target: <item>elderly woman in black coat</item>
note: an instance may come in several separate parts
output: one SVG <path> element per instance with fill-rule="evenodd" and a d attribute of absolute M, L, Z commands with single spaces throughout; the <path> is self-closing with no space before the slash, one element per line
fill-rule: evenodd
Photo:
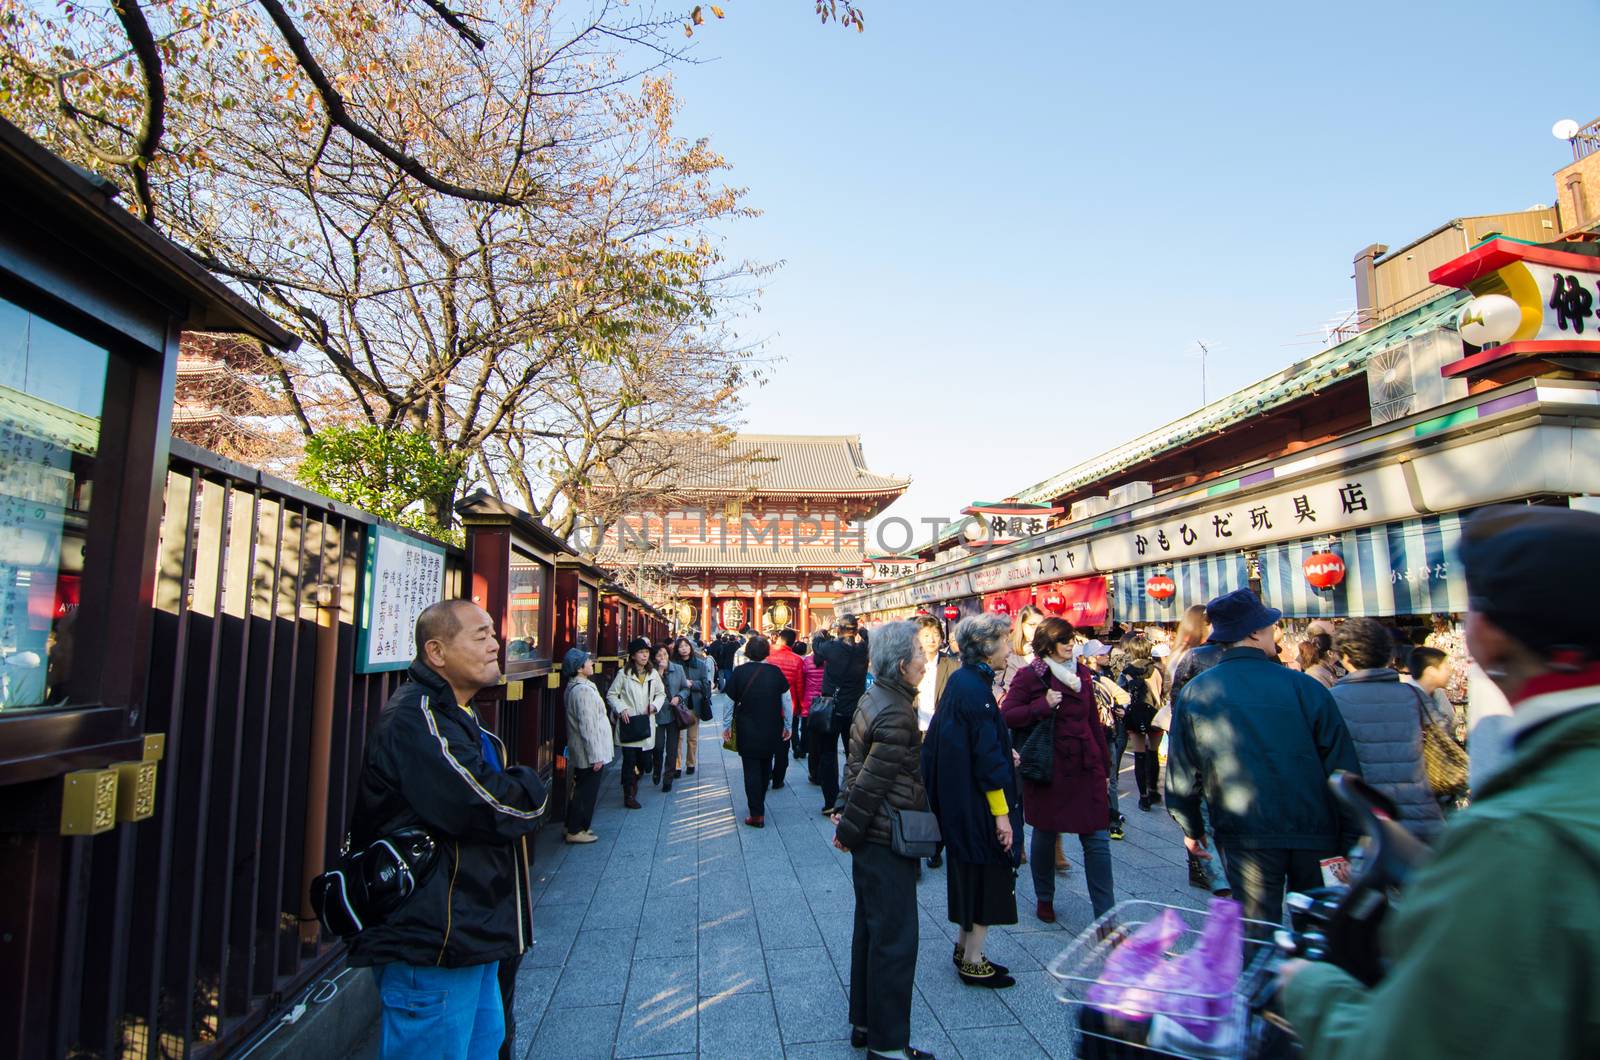
<path fill-rule="evenodd" d="M 870 666 L 875 682 L 860 699 L 850 727 L 842 808 L 836 820 L 835 846 L 851 852 L 855 905 L 850 982 L 850 1011 L 853 1046 L 869 1048 L 869 1057 L 922 1058 L 932 1055 L 909 1045 L 911 1000 L 918 945 L 917 860 L 897 855 L 891 847 L 890 808 L 905 811 L 926 811 L 927 801 L 921 778 L 918 748 L 921 741 L 915 700 L 926 663 L 912 622 L 894 622 L 876 629 L 870 643 Z"/>
<path fill-rule="evenodd" d="M 747 661 L 733 670 L 727 682 L 726 693 L 731 706 L 730 716 L 724 721 L 724 741 L 735 738 L 742 763 L 749 814 L 743 823 L 756 828 L 764 827 L 764 799 L 771 781 L 775 755 L 786 750 L 792 733 L 793 702 L 788 681 L 782 670 L 768 661 L 771 643 L 763 636 L 751 636 L 743 650 Z"/>
<path fill-rule="evenodd" d="M 1017 923 L 1015 888 L 1023 828 L 1012 741 L 993 694 L 995 671 L 1009 656 L 1010 621 L 1004 616 L 983 613 L 963 620 L 955 632 L 963 666 L 948 679 L 923 744 L 921 762 L 931 808 L 937 815 L 947 855 L 948 918 L 960 927 L 954 960 L 963 983 L 999 989 L 1015 984 L 1005 968 L 987 960 L 982 949 L 990 925 Z"/>

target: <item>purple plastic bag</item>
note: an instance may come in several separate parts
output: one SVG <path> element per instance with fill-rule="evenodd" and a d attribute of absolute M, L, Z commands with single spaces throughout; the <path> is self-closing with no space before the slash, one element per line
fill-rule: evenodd
<path fill-rule="evenodd" d="M 1242 905 L 1230 899 L 1212 898 L 1209 904 L 1208 914 L 1199 942 L 1179 958 L 1164 962 L 1151 973 L 1145 984 L 1149 991 L 1161 995 L 1151 1007 L 1175 1018 L 1178 1024 L 1201 1040 L 1213 1039 L 1233 1006 L 1233 994 L 1243 967 Z"/>
<path fill-rule="evenodd" d="M 1164 954 L 1185 931 L 1184 922 L 1174 909 L 1165 909 L 1159 917 L 1147 922 L 1115 948 L 1107 958 L 1098 981 L 1087 990 L 1087 999 L 1093 1006 L 1109 1015 L 1136 1020 L 1149 1019 L 1148 993 L 1137 989 L 1143 981 L 1164 964 Z"/>

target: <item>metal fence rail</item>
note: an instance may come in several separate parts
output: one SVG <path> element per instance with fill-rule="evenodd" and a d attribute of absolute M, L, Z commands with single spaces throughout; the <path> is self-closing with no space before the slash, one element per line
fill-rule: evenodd
<path fill-rule="evenodd" d="M 60 1026 L 81 1056 L 218 1056 L 257 1027 L 276 1004 L 311 981 L 337 957 L 339 948 L 303 919 L 305 882 L 337 850 L 358 778 L 364 735 L 398 675 L 355 673 L 357 597 L 363 543 L 374 518 L 176 440 L 166 482 L 159 554 L 153 575 L 155 611 L 144 730 L 167 735 L 154 818 L 77 844 L 64 903 L 87 908 L 80 969 L 63 977 Z M 446 595 L 461 596 L 466 557 L 453 547 L 447 557 Z"/>

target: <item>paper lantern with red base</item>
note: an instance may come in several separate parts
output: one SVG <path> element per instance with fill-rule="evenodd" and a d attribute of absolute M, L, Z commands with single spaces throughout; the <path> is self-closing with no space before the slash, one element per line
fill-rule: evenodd
<path fill-rule="evenodd" d="M 1164 602 L 1173 598 L 1176 592 L 1176 582 L 1168 575 L 1155 575 L 1148 579 L 1146 585 L 1147 594 L 1154 599 Z"/>
<path fill-rule="evenodd" d="M 1307 557 L 1302 566 L 1307 580 L 1313 588 L 1322 591 L 1330 590 L 1340 584 L 1345 579 L 1346 569 L 1344 561 L 1338 554 L 1330 552 L 1317 552 Z"/>
<path fill-rule="evenodd" d="M 947 621 L 953 621 L 960 617 L 960 608 L 954 605 L 949 605 L 944 608 L 943 612 L 944 616 Z"/>
<path fill-rule="evenodd" d="M 1066 609 L 1066 601 L 1064 597 L 1059 591 L 1051 590 L 1045 594 L 1041 600 L 1041 608 L 1050 614 L 1060 616 Z"/>

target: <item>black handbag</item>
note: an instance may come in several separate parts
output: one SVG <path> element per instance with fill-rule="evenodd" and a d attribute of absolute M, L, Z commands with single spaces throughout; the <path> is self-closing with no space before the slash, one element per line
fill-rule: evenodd
<path fill-rule="evenodd" d="M 890 826 L 890 849 L 899 856 L 915 859 L 927 859 L 937 854 L 942 837 L 936 816 L 928 811 L 903 810 L 889 805 L 887 809 Z"/>
<path fill-rule="evenodd" d="M 627 722 L 619 722 L 618 730 L 619 742 L 624 743 L 641 743 L 651 735 L 651 714 L 645 713 L 632 715 Z"/>
<path fill-rule="evenodd" d="M 697 716 L 701 722 L 712 722 L 714 719 L 714 715 L 708 699 L 701 699 L 697 711 Z"/>
<path fill-rule="evenodd" d="M 810 704 L 807 727 L 823 734 L 829 734 L 833 732 L 833 717 L 835 705 L 834 696 L 819 696 Z"/>
<path fill-rule="evenodd" d="M 430 835 L 421 827 L 410 827 L 389 833 L 361 851 L 342 854 L 334 868 L 312 879 L 309 898 L 319 921 L 328 931 L 348 941 L 368 927 L 380 924 L 403 904 L 426 881 L 437 863 L 438 847 Z"/>
<path fill-rule="evenodd" d="M 1023 778 L 1037 784 L 1049 784 L 1053 777 L 1055 716 L 1053 712 L 1035 724 L 1018 750 L 1020 758 L 1019 772 Z"/>

